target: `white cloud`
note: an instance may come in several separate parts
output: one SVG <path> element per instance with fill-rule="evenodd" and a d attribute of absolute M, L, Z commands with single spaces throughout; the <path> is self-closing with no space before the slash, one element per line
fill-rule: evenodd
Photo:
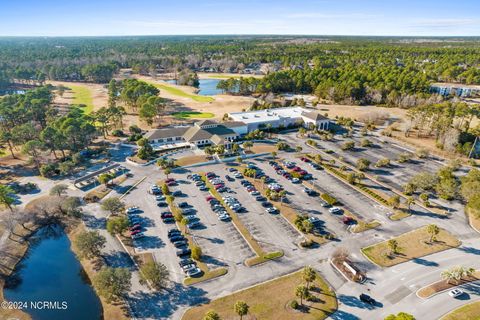
<path fill-rule="evenodd" d="M 310 18 L 331 19 L 343 19 L 347 18 L 356 19 L 368 19 L 372 18 L 379 17 L 379 15 L 361 13 L 339 14 L 335 14 L 316 12 L 299 12 L 301 13 L 297 13 L 287 14 L 286 17 L 292 19 L 306 19 Z"/>

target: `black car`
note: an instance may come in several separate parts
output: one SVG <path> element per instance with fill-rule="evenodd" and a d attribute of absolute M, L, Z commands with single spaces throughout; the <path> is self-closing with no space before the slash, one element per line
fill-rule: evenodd
<path fill-rule="evenodd" d="M 181 231 L 177 229 L 170 229 L 168 232 L 168 236 L 170 237 L 176 234 L 181 234 Z"/>
<path fill-rule="evenodd" d="M 260 204 L 264 207 L 271 207 L 272 205 L 269 201 L 265 201 Z"/>
<path fill-rule="evenodd" d="M 180 208 L 189 207 L 189 204 L 186 202 L 182 202 L 178 204 L 179 209 Z"/>
<path fill-rule="evenodd" d="M 162 221 L 165 223 L 172 223 L 176 220 L 172 217 L 164 217 L 166 218 L 162 218 Z"/>
<path fill-rule="evenodd" d="M 167 202 L 159 202 L 158 201 L 157 206 L 161 207 L 165 207 L 168 206 Z"/>
<path fill-rule="evenodd" d="M 181 235 L 175 235 L 171 237 L 170 236 L 170 240 L 173 244 L 173 242 L 180 241 L 185 239 L 183 235 L 179 234 Z"/>
<path fill-rule="evenodd" d="M 241 180 L 241 184 L 245 186 L 245 185 L 250 184 L 250 182 L 246 180 Z"/>
<path fill-rule="evenodd" d="M 361 295 L 360 293 L 359 299 L 363 302 L 370 304 L 370 305 L 374 305 L 376 303 L 375 299 L 374 299 L 368 295 L 363 293 Z"/>
<path fill-rule="evenodd" d="M 181 249 L 176 251 L 176 255 L 180 257 L 183 256 L 190 255 L 192 250 L 184 248 L 186 249 Z"/>
<path fill-rule="evenodd" d="M 262 201 L 263 202 L 267 200 L 266 198 L 260 195 L 255 197 L 256 201 Z"/>
<path fill-rule="evenodd" d="M 173 245 L 177 248 L 183 247 L 187 245 L 189 243 L 185 240 L 181 240 L 179 241 L 173 242 Z"/>
<path fill-rule="evenodd" d="M 229 181 L 233 181 L 236 180 L 232 177 L 228 175 L 225 175 L 225 178 Z"/>

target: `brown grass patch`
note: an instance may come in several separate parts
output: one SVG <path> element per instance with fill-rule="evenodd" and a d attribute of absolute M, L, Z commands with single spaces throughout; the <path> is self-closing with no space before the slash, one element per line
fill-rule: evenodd
<path fill-rule="evenodd" d="M 317 273 L 317 278 L 312 285 L 315 287 L 311 291 L 315 298 L 312 302 L 304 302 L 305 308 L 301 311 L 292 310 L 288 305 L 292 300 L 296 299 L 294 293 L 296 286 L 302 284 L 301 271 L 299 271 L 235 293 L 212 301 L 208 303 L 189 309 L 184 315 L 182 319 L 187 320 L 200 320 L 208 310 L 214 309 L 222 319 L 227 320 L 239 319 L 234 312 L 233 306 L 237 300 L 241 300 L 246 302 L 250 306 L 249 313 L 250 318 L 244 317 L 246 319 L 264 319 L 287 320 L 295 319 L 302 320 L 319 320 L 324 319 L 337 310 L 337 300 L 334 292 L 322 278 Z"/>
<path fill-rule="evenodd" d="M 250 148 L 251 152 L 255 154 L 266 153 L 276 152 L 277 150 L 276 146 L 274 144 L 260 143 L 254 143 L 254 145 Z"/>
<path fill-rule="evenodd" d="M 191 156 L 186 156 L 175 160 L 175 165 L 180 166 L 185 166 L 200 163 L 208 161 L 207 156 L 205 155 L 195 155 Z"/>
<path fill-rule="evenodd" d="M 371 246 L 362 249 L 362 253 L 372 261 L 377 264 L 383 267 L 388 267 L 414 259 L 438 252 L 457 247 L 462 243 L 459 240 L 447 231 L 442 228 L 436 238 L 438 239 L 432 243 L 429 243 L 430 236 L 427 231 L 427 226 L 423 227 L 401 235 L 393 239 L 397 240 L 399 248 L 399 253 L 395 254 L 391 254 L 387 244 L 388 241 L 381 242 Z"/>

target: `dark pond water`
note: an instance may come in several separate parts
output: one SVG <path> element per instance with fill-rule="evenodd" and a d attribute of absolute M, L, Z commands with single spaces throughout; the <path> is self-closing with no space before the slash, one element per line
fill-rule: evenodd
<path fill-rule="evenodd" d="M 16 273 L 7 280 L 8 284 L 4 291 L 5 299 L 11 302 L 26 302 L 27 306 L 24 310 L 31 315 L 34 320 L 80 320 L 87 319 L 96 320 L 102 318 L 102 310 L 100 301 L 93 289 L 87 282 L 80 264 L 75 255 L 70 249 L 70 241 L 61 228 L 53 226 L 40 229 L 35 235 L 28 252 L 18 267 Z M 49 301 L 49 305 L 37 302 Z"/>
<path fill-rule="evenodd" d="M 220 79 L 199 79 L 199 90 L 198 94 L 208 96 L 220 94 L 222 93 L 222 90 L 217 89 L 216 87 Z M 174 84 L 176 84 L 176 80 L 167 80 L 166 82 Z"/>

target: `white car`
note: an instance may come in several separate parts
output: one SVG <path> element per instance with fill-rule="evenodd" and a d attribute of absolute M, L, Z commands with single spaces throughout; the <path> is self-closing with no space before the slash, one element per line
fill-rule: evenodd
<path fill-rule="evenodd" d="M 130 237 L 133 239 L 138 239 L 144 237 L 144 234 L 142 233 L 138 233 L 133 235 Z"/>
<path fill-rule="evenodd" d="M 293 183 L 300 183 L 300 179 L 296 178 L 294 178 L 290 181 Z"/>
<path fill-rule="evenodd" d="M 187 276 L 190 277 L 195 276 L 201 273 L 202 271 L 198 268 L 197 268 L 190 270 L 186 271 Z"/>
<path fill-rule="evenodd" d="M 218 219 L 221 221 L 226 221 L 230 219 L 230 216 L 229 215 L 225 213 L 226 214 L 222 214 L 218 215 Z"/>
<path fill-rule="evenodd" d="M 135 206 L 133 206 L 126 209 L 127 214 L 129 214 L 137 212 L 139 208 Z"/>
<path fill-rule="evenodd" d="M 338 207 L 333 207 L 329 209 L 329 212 L 333 214 L 341 213 L 342 211 L 343 210 Z"/>
<path fill-rule="evenodd" d="M 448 293 L 451 297 L 455 298 L 461 296 L 464 292 L 462 290 L 458 289 L 452 289 L 454 290 L 450 290 Z"/>
<path fill-rule="evenodd" d="M 266 212 L 272 214 L 277 213 L 278 211 L 278 209 L 274 207 L 268 207 L 270 208 L 266 208 Z"/>

